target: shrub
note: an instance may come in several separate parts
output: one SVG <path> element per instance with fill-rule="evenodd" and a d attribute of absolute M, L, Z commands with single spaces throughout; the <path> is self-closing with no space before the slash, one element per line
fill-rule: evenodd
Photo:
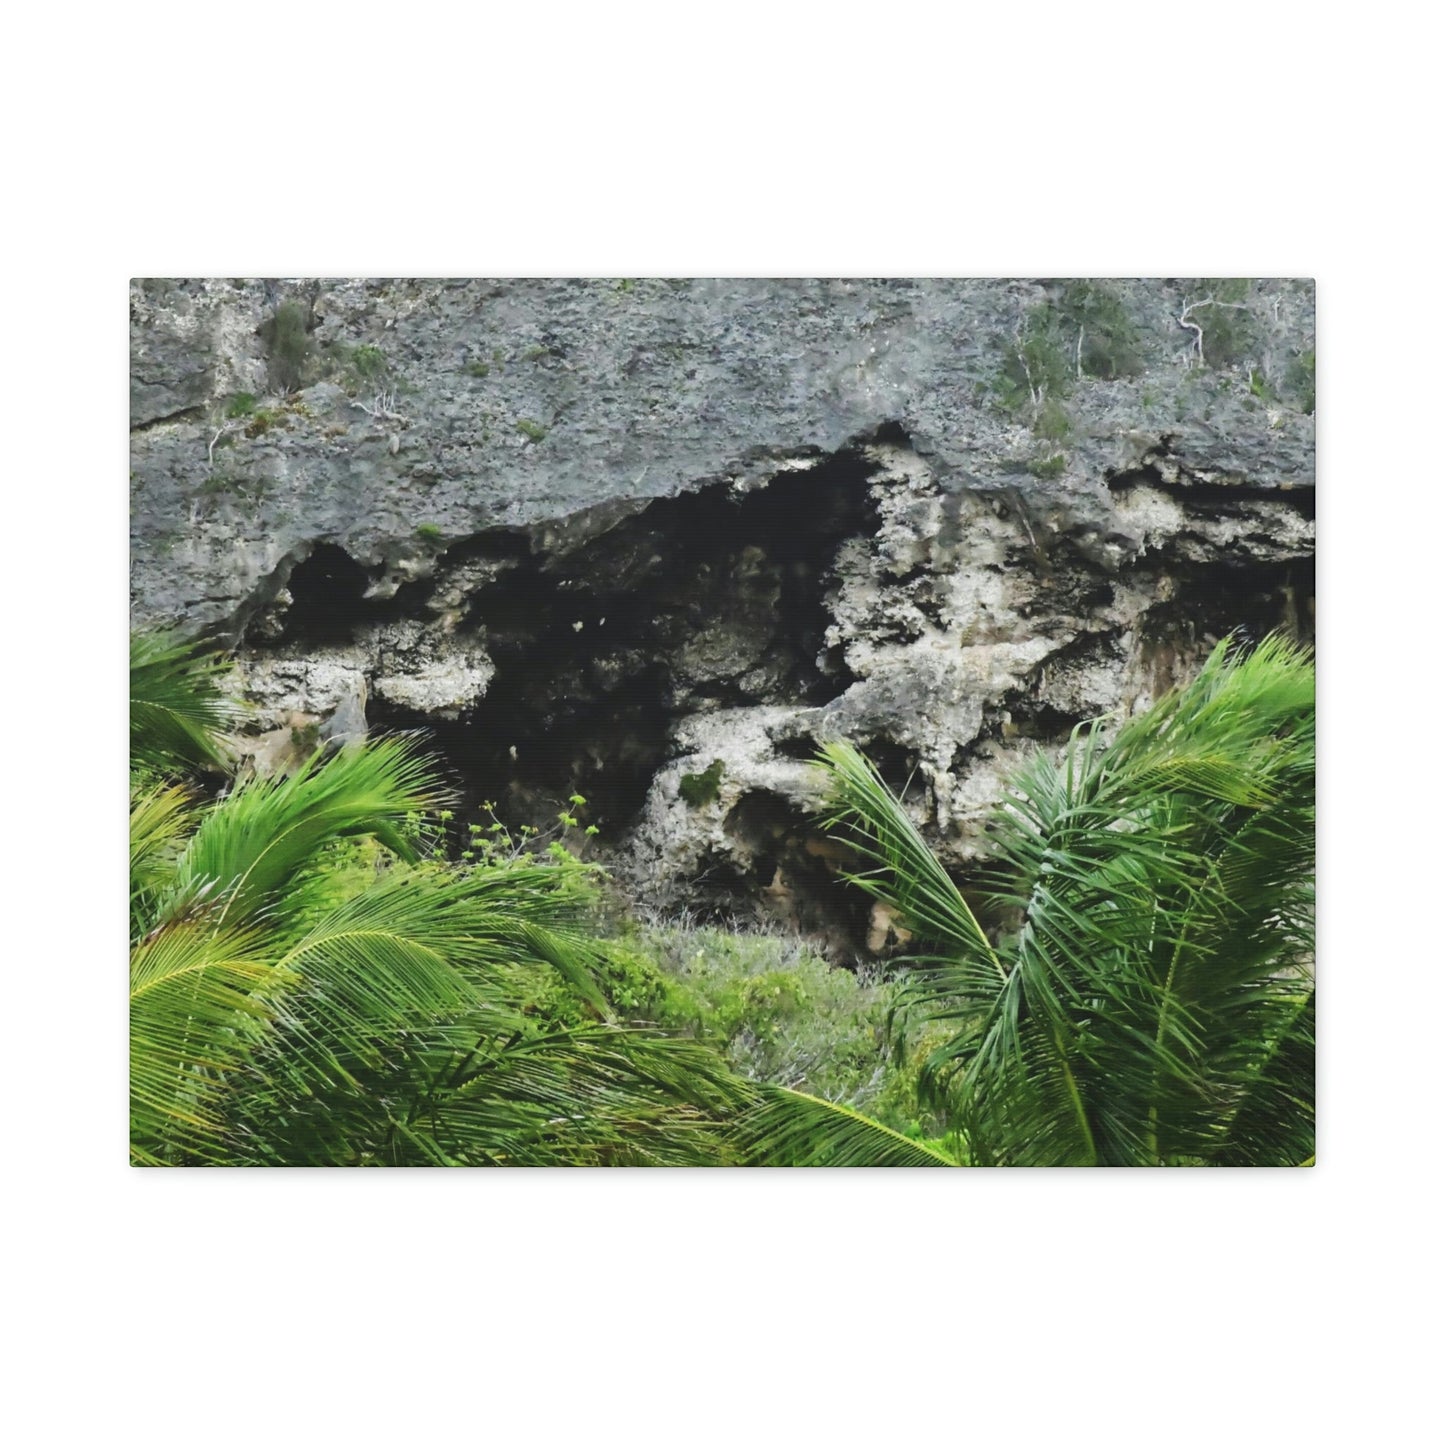
<path fill-rule="evenodd" d="M 1076 354 L 1079 368 L 1085 375 L 1108 380 L 1137 375 L 1144 368 L 1139 333 L 1116 291 L 1105 283 L 1085 280 L 1068 282 L 1059 301 L 1059 313 L 1066 326 L 1076 334 Z"/>
<path fill-rule="evenodd" d="M 1260 344 L 1258 326 L 1247 306 L 1255 283 L 1248 278 L 1227 278 L 1201 281 L 1202 290 L 1217 304 L 1198 306 L 1191 316 L 1203 329 L 1203 351 L 1206 364 L 1217 369 L 1240 364 L 1256 354 Z"/>
<path fill-rule="evenodd" d="M 1031 460 L 1028 464 L 1029 473 L 1042 480 L 1055 480 L 1064 473 L 1067 463 L 1067 454 L 1063 452 L 1055 452 L 1048 456 Z"/>
<path fill-rule="evenodd" d="M 1048 398 L 1068 395 L 1073 379 L 1072 365 L 1058 315 L 1046 301 L 1033 306 L 1026 315 L 1017 335 L 1004 341 L 1005 353 L 1000 371 L 994 382 L 994 391 L 1006 410 L 1016 413 L 1041 405 Z"/>
<path fill-rule="evenodd" d="M 833 966 L 797 937 L 676 923 L 641 929 L 616 950 L 630 957 L 632 972 L 628 985 L 648 1000 L 641 1017 L 715 1046 L 741 1075 L 756 1082 L 780 1084 L 871 1111 L 887 1091 L 896 1128 L 914 1120 L 912 1084 L 894 1077 L 885 1050 L 885 1021 L 897 986 L 874 975 Z"/>
<path fill-rule="evenodd" d="M 1311 348 L 1291 360 L 1286 372 L 1285 387 L 1297 401 L 1302 411 L 1307 414 L 1313 414 L 1315 410 L 1315 351 Z"/>
<path fill-rule="evenodd" d="M 315 352 L 315 344 L 309 330 L 307 309 L 292 300 L 280 304 L 273 315 L 263 323 L 260 333 L 267 352 L 273 384 L 281 390 L 289 392 L 298 388 L 306 378 Z"/>
<path fill-rule="evenodd" d="M 724 765 L 721 759 L 715 759 L 707 769 L 700 773 L 684 773 L 679 782 L 679 795 L 693 808 L 699 808 L 716 800 L 719 794 Z"/>
<path fill-rule="evenodd" d="M 1053 442 L 1063 442 L 1068 440 L 1072 434 L 1073 424 L 1071 415 L 1067 407 L 1060 401 L 1054 398 L 1048 398 L 1039 409 L 1033 424 L 1034 433 L 1042 439 Z"/>

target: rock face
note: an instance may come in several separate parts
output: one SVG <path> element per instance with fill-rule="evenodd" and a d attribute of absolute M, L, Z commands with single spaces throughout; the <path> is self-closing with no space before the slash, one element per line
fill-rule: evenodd
<path fill-rule="evenodd" d="M 585 795 L 607 860 L 647 900 L 728 909 L 752 902 L 865 946 L 871 925 L 832 883 L 837 851 L 811 825 L 817 782 L 807 760 L 826 737 L 857 740 L 895 781 L 950 863 L 966 870 L 1002 778 L 1027 750 L 1057 745 L 1079 719 L 1145 707 L 1229 631 L 1313 633 L 1313 289 L 1308 282 L 703 281 L 140 281 L 132 287 L 133 622 L 210 633 L 237 647 L 239 684 L 256 706 L 257 767 L 293 751 L 287 741 L 371 728 L 428 727 L 471 808 L 488 799 L 510 823 L 552 821 L 572 793 Z"/>

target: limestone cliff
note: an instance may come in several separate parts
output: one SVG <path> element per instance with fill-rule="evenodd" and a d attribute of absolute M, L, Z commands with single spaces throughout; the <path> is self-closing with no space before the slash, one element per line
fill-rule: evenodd
<path fill-rule="evenodd" d="M 807 823 L 817 801 L 808 760 L 821 738 L 850 736 L 883 766 L 952 863 L 966 868 L 1001 777 L 1026 749 L 1057 745 L 1079 719 L 1145 706 L 1229 630 L 1313 632 L 1313 286 L 1300 281 L 139 281 L 131 287 L 133 622 L 215 634 L 236 647 L 261 767 L 328 729 L 428 727 L 471 806 L 488 797 L 513 821 L 551 817 L 571 792 L 586 794 L 612 863 L 644 898 L 730 907 L 756 899 L 810 926 L 840 926 L 828 848 Z"/>

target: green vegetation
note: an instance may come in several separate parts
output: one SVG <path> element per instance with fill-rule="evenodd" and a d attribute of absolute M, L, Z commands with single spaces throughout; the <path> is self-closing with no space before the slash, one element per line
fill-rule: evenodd
<path fill-rule="evenodd" d="M 227 668 L 195 645 L 168 634 L 132 635 L 130 645 L 130 753 L 132 768 L 145 772 L 189 774 L 199 769 L 224 770 L 224 755 L 216 739 L 235 719 L 235 710 L 226 700 L 219 684 Z"/>
<path fill-rule="evenodd" d="M 1062 452 L 1054 452 L 1046 456 L 1028 462 L 1028 470 L 1035 477 L 1046 480 L 1056 479 L 1063 474 L 1067 466 L 1067 454 Z"/>
<path fill-rule="evenodd" d="M 1072 435 L 1073 426 L 1072 417 L 1067 408 L 1055 398 L 1049 397 L 1040 405 L 1033 424 L 1034 433 L 1043 440 L 1057 443 L 1069 440 Z"/>
<path fill-rule="evenodd" d="M 307 378 L 316 354 L 315 343 L 309 331 L 309 310 L 293 300 L 280 303 L 273 315 L 262 324 L 260 332 L 270 365 L 272 384 L 282 391 L 289 392 L 298 389 Z"/>
<path fill-rule="evenodd" d="M 643 989 L 633 985 L 643 1016 L 717 1047 L 738 1072 L 753 1080 L 786 1085 L 861 1108 L 876 1102 L 885 1078 L 884 1028 L 891 986 L 830 965 L 803 942 L 786 936 L 673 923 L 642 930 L 627 941 L 628 957 L 645 965 L 638 978 L 651 978 Z"/>
<path fill-rule="evenodd" d="M 238 392 L 230 398 L 225 409 L 225 415 L 227 419 L 234 420 L 250 417 L 256 409 L 257 399 L 254 395 L 248 392 Z"/>
<path fill-rule="evenodd" d="M 1059 313 L 1046 302 L 1041 302 L 1028 310 L 1016 335 L 1007 341 L 1001 368 L 994 384 L 995 394 L 1006 410 L 1016 414 L 1026 412 L 1034 414 L 1049 400 L 1067 396 L 1073 385 L 1073 367 Z"/>
<path fill-rule="evenodd" d="M 1110 380 L 1137 375 L 1143 370 L 1143 356 L 1139 333 L 1116 290 L 1104 281 L 1076 280 L 1067 284 L 1057 304 L 1061 331 L 1076 333 L 1075 352 L 1077 369 L 1089 377 Z"/>
<path fill-rule="evenodd" d="M 484 379 L 490 375 L 491 367 L 489 363 L 481 361 L 473 361 L 466 364 L 464 368 L 465 373 L 475 378 Z"/>
<path fill-rule="evenodd" d="M 922 952 L 889 977 L 838 970 L 797 940 L 670 922 L 600 938 L 596 869 L 578 857 L 593 834 L 582 794 L 568 797 L 551 831 L 455 821 L 444 787 L 412 739 L 374 739 L 327 754 L 314 723 L 291 734 L 303 758 L 287 776 L 234 778 L 213 798 L 200 778 L 230 769 L 217 732 L 236 723 L 219 660 L 172 638 L 132 639 L 131 803 L 131 1157 L 140 1164 L 790 1164 L 819 1165 L 1302 1164 L 1313 1159 L 1313 670 L 1307 652 L 1273 639 L 1248 654 L 1220 645 L 1196 682 L 1106 737 L 1101 725 L 1078 729 L 1063 761 L 1040 754 L 1018 774 L 990 829 L 992 858 L 966 901 L 867 760 L 845 743 L 827 746 L 820 761 L 834 793 L 827 826 L 860 860 L 851 882 L 893 910 Z M 716 792 L 723 764 L 687 778 Z"/>
<path fill-rule="evenodd" d="M 515 429 L 534 443 L 542 441 L 547 434 L 547 429 L 539 423 L 531 419 L 523 418 L 516 422 Z"/>
<path fill-rule="evenodd" d="M 1248 278 L 1226 278 L 1202 281 L 1200 285 L 1205 295 L 1196 305 L 1190 316 L 1203 330 L 1203 350 L 1205 365 L 1216 368 L 1226 368 L 1245 363 L 1257 354 L 1261 340 L 1257 321 L 1248 308 L 1255 284 Z"/>
<path fill-rule="evenodd" d="M 701 773 L 684 773 L 679 780 L 679 794 L 691 808 L 700 808 L 716 800 L 719 796 L 721 779 L 723 775 L 724 765 L 721 759 L 716 759 Z"/>
<path fill-rule="evenodd" d="M 381 349 L 373 345 L 362 344 L 355 347 L 350 353 L 348 363 L 350 368 L 357 378 L 364 382 L 374 382 L 384 377 L 388 369 L 388 364 Z"/>
<path fill-rule="evenodd" d="M 443 531 L 438 525 L 430 523 L 422 523 L 416 529 L 416 535 L 419 540 L 430 543 L 435 543 L 443 538 Z"/>
<path fill-rule="evenodd" d="M 434 822 L 444 792 L 430 768 L 407 739 L 382 739 L 310 759 L 288 777 L 237 782 L 226 796 L 207 803 L 186 783 L 183 768 L 217 755 L 208 733 L 222 708 L 217 665 L 170 644 L 138 644 L 137 701 L 150 709 L 133 722 L 131 841 L 131 1150 L 136 1164 L 383 1164 L 706 1163 L 727 1159 L 719 1125 L 755 1098 L 748 1085 L 700 1045 L 614 1023 L 598 985 L 600 954 L 582 926 L 590 894 L 585 869 L 525 858 L 480 868 L 451 866 L 436 851 Z M 528 1012 L 528 1000 L 555 977 L 572 989 L 584 1021 L 565 1026 Z M 172 777 L 156 778 L 156 764 L 175 766 Z"/>
<path fill-rule="evenodd" d="M 1077 280 L 1068 282 L 1056 296 L 1029 307 L 1015 335 L 1005 343 L 1002 363 L 992 392 L 1010 414 L 1028 414 L 1036 434 L 1046 441 L 1067 441 L 1073 422 L 1063 402 L 1081 377 L 1111 380 L 1137 375 L 1144 368 L 1140 336 L 1115 288 L 1101 281 Z"/>
<path fill-rule="evenodd" d="M 1302 1164 L 1314 1156 L 1313 1059 L 1314 671 L 1307 652 L 1273 638 L 1245 657 L 1221 643 L 1196 682 L 1129 722 L 1108 745 L 1099 725 L 1079 730 L 1061 764 L 1041 755 L 1019 773 L 992 823 L 993 863 L 980 894 L 994 923 L 989 929 L 941 867 L 871 765 L 846 743 L 828 746 L 823 761 L 835 788 L 834 830 L 856 847 L 867 865 L 854 882 L 895 910 L 932 956 L 906 983 L 898 1014 L 904 1039 L 911 1019 L 946 1025 L 950 1034 L 924 1060 L 919 1089 L 949 1119 L 969 1160 L 980 1165 Z M 775 1100 L 762 1117 L 794 1122 L 794 1157 L 807 1163 L 811 1139 L 830 1146 L 835 1127 L 802 1128 L 790 1100 Z"/>
<path fill-rule="evenodd" d="M 1286 372 L 1285 387 L 1304 413 L 1313 414 L 1315 410 L 1315 351 L 1311 349 L 1292 359 Z"/>

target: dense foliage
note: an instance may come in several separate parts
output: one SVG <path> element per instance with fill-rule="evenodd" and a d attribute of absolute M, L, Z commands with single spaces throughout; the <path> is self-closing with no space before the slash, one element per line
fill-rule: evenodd
<path fill-rule="evenodd" d="M 693 1163 L 718 1160 L 720 1121 L 746 1103 L 746 1089 L 709 1049 L 615 1023 L 596 984 L 600 957 L 582 927 L 588 890 L 579 870 L 523 857 L 483 867 L 455 866 L 430 853 L 422 820 L 446 799 L 431 769 L 408 739 L 380 739 L 314 758 L 288 777 L 246 780 L 210 802 L 181 782 L 151 782 L 142 769 L 131 803 L 131 1151 L 135 1162 L 276 1164 Z M 566 1026 L 528 1012 L 540 974 L 562 979 L 588 1016 Z M 219 698 L 209 665 L 189 673 L 195 707 L 170 709 L 201 742 Z"/>
<path fill-rule="evenodd" d="M 993 856 L 976 898 L 997 924 L 990 932 L 865 759 L 843 743 L 825 751 L 837 803 L 832 825 L 868 861 L 855 883 L 887 902 L 934 951 L 909 978 L 897 1018 L 906 1037 L 909 1017 L 947 1025 L 950 1036 L 925 1059 L 921 1086 L 951 1121 L 971 1162 L 983 1164 L 1301 1164 L 1314 1153 L 1314 673 L 1308 653 L 1273 638 L 1248 655 L 1221 643 L 1196 681 L 1125 725 L 1109 744 L 1100 725 L 1078 730 L 1061 763 L 1040 754 L 1017 777 L 990 830 Z"/>
<path fill-rule="evenodd" d="M 131 1157 L 142 1164 L 1271 1164 L 1304 1162 L 1313 1152 L 1313 670 L 1305 654 L 1273 640 L 1246 657 L 1220 647 L 1197 682 L 1106 739 L 1100 726 L 1080 731 L 1061 763 L 1040 755 L 1018 777 L 991 830 L 994 859 L 971 905 L 863 756 L 839 743 L 823 754 L 836 803 L 828 824 L 862 860 L 853 882 L 889 904 L 928 951 L 890 978 L 836 970 L 795 940 L 669 923 L 598 938 L 594 872 L 556 844 L 549 854 L 475 843 L 451 862 L 441 842 L 446 793 L 414 739 L 384 737 L 315 753 L 286 777 L 234 779 L 214 798 L 199 781 L 225 776 L 221 664 L 164 637 L 132 643 L 131 984 Z"/>

